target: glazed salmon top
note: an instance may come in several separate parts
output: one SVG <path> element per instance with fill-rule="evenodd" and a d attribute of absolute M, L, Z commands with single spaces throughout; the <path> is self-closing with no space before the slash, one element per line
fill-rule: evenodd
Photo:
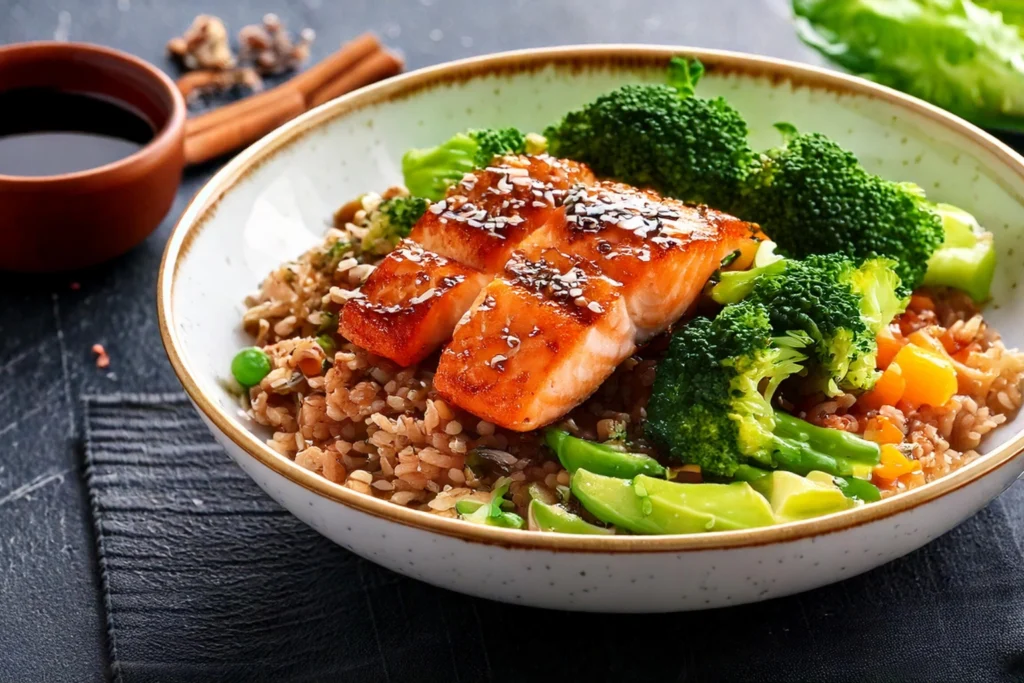
<path fill-rule="evenodd" d="M 476 269 L 494 273 L 503 266 L 513 248 L 523 239 L 546 222 L 553 211 L 561 205 L 573 186 L 594 182 L 594 176 L 585 165 L 544 155 L 532 156 L 511 156 L 496 158 L 492 165 L 465 176 L 451 188 L 445 198 L 432 205 L 414 228 L 410 237 L 425 247 Z"/>

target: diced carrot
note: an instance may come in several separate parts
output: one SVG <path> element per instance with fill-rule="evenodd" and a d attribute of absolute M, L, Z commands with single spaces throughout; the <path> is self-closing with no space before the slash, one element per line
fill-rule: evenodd
<path fill-rule="evenodd" d="M 959 393 L 971 393 L 976 390 L 981 377 L 984 373 L 965 364 L 972 352 L 980 349 L 979 345 L 973 343 L 955 355 L 950 355 L 942 344 L 932 336 L 923 330 L 918 330 L 907 337 L 908 341 L 920 347 L 934 351 L 938 354 L 946 357 L 952 364 L 956 373 Z"/>
<path fill-rule="evenodd" d="M 902 372 L 902 377 L 906 384 L 901 399 L 913 407 L 924 405 L 941 406 L 948 402 L 956 392 L 958 387 L 956 370 L 951 360 L 942 352 L 913 343 L 902 348 L 894 359 L 891 366 L 898 366 Z"/>
<path fill-rule="evenodd" d="M 884 369 L 888 367 L 892 360 L 906 342 L 898 330 L 894 330 L 891 326 L 887 326 L 881 330 L 877 336 L 877 350 L 876 366 L 880 369 Z"/>
<path fill-rule="evenodd" d="M 894 405 L 902 398 L 906 385 L 906 381 L 903 377 L 902 370 L 898 365 L 890 364 L 888 368 L 883 372 L 871 390 L 860 397 L 858 403 L 868 409 L 877 409 L 885 405 Z"/>
<path fill-rule="evenodd" d="M 868 420 L 864 433 L 864 438 L 879 444 L 898 444 L 903 441 L 904 435 L 900 428 L 889 418 L 883 415 L 878 415 Z"/>
<path fill-rule="evenodd" d="M 906 337 L 907 341 L 922 348 L 929 349 L 941 354 L 946 354 L 945 348 L 940 341 L 923 329 L 919 329 Z"/>
<path fill-rule="evenodd" d="M 939 341 L 948 354 L 952 355 L 958 352 L 962 348 L 963 344 L 959 339 L 955 338 L 950 329 L 947 328 L 938 338 Z"/>
<path fill-rule="evenodd" d="M 738 250 L 740 252 L 737 258 L 723 270 L 730 270 L 741 271 L 749 269 L 752 265 L 760 243 L 754 240 L 745 240 Z"/>
<path fill-rule="evenodd" d="M 921 470 L 920 463 L 907 457 L 895 446 L 891 444 L 885 444 L 881 446 L 880 461 L 873 471 L 873 476 L 886 480 L 896 480 L 903 476 Z"/>
<path fill-rule="evenodd" d="M 873 475 L 870 481 L 878 488 L 883 491 L 896 491 L 899 479 L 892 480 L 885 479 L 873 474 Z"/>
<path fill-rule="evenodd" d="M 980 344 L 973 342 L 972 343 L 956 351 L 952 356 L 954 360 L 960 363 L 964 363 L 967 362 L 972 354 L 981 350 Z"/>
<path fill-rule="evenodd" d="M 906 489 L 916 488 L 926 483 L 924 473 L 920 471 L 915 471 L 908 474 L 902 475 L 898 478 L 898 482 Z M 918 465 L 917 461 L 913 461 Z"/>
<path fill-rule="evenodd" d="M 914 311 L 935 310 L 935 302 L 929 297 L 922 294 L 912 294 L 908 306 L 909 309 Z"/>
<path fill-rule="evenodd" d="M 321 374 L 323 363 L 321 359 L 317 357 L 305 357 L 297 363 L 299 369 L 307 378 Z"/>

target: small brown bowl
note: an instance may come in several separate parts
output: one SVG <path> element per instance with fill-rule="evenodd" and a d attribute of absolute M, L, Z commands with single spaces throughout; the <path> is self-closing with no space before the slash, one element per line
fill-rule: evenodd
<path fill-rule="evenodd" d="M 40 87 L 105 97 L 126 105 L 148 120 L 155 132 L 154 138 L 138 152 L 115 162 L 84 171 L 52 176 L 24 176 L 0 175 L 0 269 L 25 272 L 61 271 L 97 264 L 130 250 L 144 240 L 160 223 L 173 202 L 185 163 L 184 148 L 185 101 L 173 82 L 157 68 L 134 56 L 112 49 L 86 44 L 54 42 L 36 42 L 0 47 L 0 90 Z"/>

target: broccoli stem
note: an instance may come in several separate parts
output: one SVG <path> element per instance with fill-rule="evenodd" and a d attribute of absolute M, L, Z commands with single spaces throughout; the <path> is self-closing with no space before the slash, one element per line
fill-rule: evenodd
<path fill-rule="evenodd" d="M 996 255 L 993 240 L 979 241 L 972 247 L 943 247 L 936 251 L 930 259 L 922 284 L 932 286 L 943 286 L 955 288 L 965 291 L 975 302 L 982 302 L 988 299 L 995 268 Z"/>
<path fill-rule="evenodd" d="M 466 173 L 473 171 L 476 167 L 474 159 L 478 149 L 478 144 L 469 134 L 459 133 L 441 144 L 430 148 L 407 150 L 402 159 L 402 170 L 405 184 L 412 195 L 425 197 L 433 201 L 443 198 L 447 187 L 458 180 Z"/>
<path fill-rule="evenodd" d="M 849 476 L 853 474 L 857 465 L 873 465 L 879 463 L 880 451 L 878 445 L 843 431 L 818 427 L 782 412 L 775 412 L 775 450 L 773 454 L 780 468 L 802 475 L 815 470 L 838 476 Z"/>
<path fill-rule="evenodd" d="M 944 243 L 931 255 L 922 283 L 924 285 L 953 287 L 965 291 L 976 303 L 988 300 L 995 269 L 996 256 L 993 236 L 982 229 L 976 218 L 969 213 L 952 205 L 939 203 L 934 208 L 943 221 Z"/>
<path fill-rule="evenodd" d="M 736 467 L 731 479 L 737 481 L 754 482 L 770 474 L 770 470 L 763 469 L 759 467 L 743 464 L 741 464 Z"/>
<path fill-rule="evenodd" d="M 778 260 L 760 267 L 755 267 L 745 271 L 730 271 L 722 273 L 719 281 L 712 289 L 710 293 L 713 300 L 718 303 L 724 305 L 736 303 L 746 298 L 752 291 L 759 277 L 777 275 L 786 269 L 786 260 Z"/>

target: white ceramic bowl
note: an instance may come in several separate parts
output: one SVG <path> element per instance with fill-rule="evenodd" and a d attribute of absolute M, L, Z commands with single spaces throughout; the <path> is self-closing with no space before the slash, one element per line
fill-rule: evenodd
<path fill-rule="evenodd" d="M 1024 300 L 1014 294 L 1024 252 L 1019 218 L 1024 212 L 1024 160 L 981 130 L 922 102 L 861 80 L 820 69 L 754 56 L 672 47 L 597 46 L 533 50 L 460 61 L 407 74 L 326 104 L 278 130 L 235 158 L 195 197 L 169 240 L 159 278 L 160 328 L 171 363 L 198 410 L 231 456 L 268 494 L 309 525 L 345 548 L 401 573 L 456 591 L 526 605 L 593 611 L 649 612 L 699 609 L 760 600 L 801 591 L 850 577 L 910 552 L 970 517 L 1013 482 L 1024 468 L 1024 414 L 1000 429 L 984 445 L 985 457 L 939 481 L 882 502 L 808 521 L 754 530 L 666 537 L 599 537 L 546 534 L 478 526 L 403 508 L 335 485 L 270 450 L 219 383 L 237 349 L 252 342 L 239 330 L 243 299 L 272 268 L 318 241 L 334 208 L 355 195 L 400 181 L 399 159 L 406 148 L 434 144 L 467 127 L 510 125 L 536 131 L 569 110 L 623 83 L 661 80 L 668 57 L 681 52 L 699 57 L 709 69 L 699 93 L 726 96 L 748 119 L 755 148 L 778 142 L 772 123 L 788 120 L 802 130 L 824 132 L 855 151 L 868 168 L 889 178 L 916 181 L 934 198 L 966 207 L 994 232 L 1000 248 L 1000 264 L 987 317 L 1013 346 L 1024 340 Z"/>

